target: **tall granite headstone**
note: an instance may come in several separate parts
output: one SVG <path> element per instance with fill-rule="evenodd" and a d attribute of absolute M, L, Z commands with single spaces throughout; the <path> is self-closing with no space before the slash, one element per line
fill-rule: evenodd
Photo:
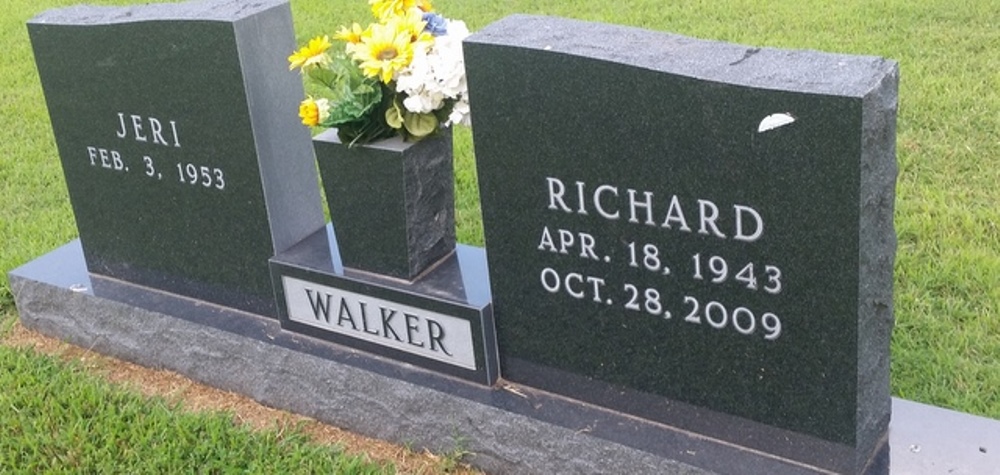
<path fill-rule="evenodd" d="M 301 77 L 287 69 L 286 57 L 295 47 L 290 8 L 286 0 L 235 1 L 220 0 L 125 7 L 78 6 L 41 13 L 27 24 L 89 272 L 265 315 L 276 316 L 267 260 L 324 226 L 309 131 L 297 122 L 295 107 L 302 95 Z"/>
<path fill-rule="evenodd" d="M 893 215 L 898 68 L 882 58 L 753 48 L 622 27 L 534 16 L 513 16 L 487 27 L 464 42 L 471 103 L 476 112 L 474 136 L 502 378 L 798 461 L 807 466 L 847 473 L 884 472 L 887 428 L 890 416 L 888 343 L 892 326 Z"/>

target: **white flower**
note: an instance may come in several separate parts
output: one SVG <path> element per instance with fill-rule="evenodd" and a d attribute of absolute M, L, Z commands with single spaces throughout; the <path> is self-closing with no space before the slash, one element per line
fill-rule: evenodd
<path fill-rule="evenodd" d="M 470 111 L 470 107 L 466 96 L 463 96 L 462 99 L 455 103 L 447 121 L 444 125 L 446 127 L 458 123 L 467 126 L 471 125 Z"/>
<path fill-rule="evenodd" d="M 409 96 L 403 101 L 403 105 L 408 111 L 416 113 L 430 113 L 440 108 L 443 104 L 444 98 L 443 94 L 437 93 L 431 93 L 429 94 L 415 95 Z"/>
<path fill-rule="evenodd" d="M 446 20 L 448 34 L 436 37 L 430 49 L 425 52 L 417 52 L 409 66 L 400 71 L 396 78 L 396 89 L 407 96 L 402 105 L 409 111 L 416 113 L 427 113 L 439 110 L 444 106 L 446 101 L 454 101 L 454 106 L 445 125 L 456 123 L 468 124 L 469 106 L 467 96 L 467 87 L 461 41 L 470 34 L 463 21 Z"/>

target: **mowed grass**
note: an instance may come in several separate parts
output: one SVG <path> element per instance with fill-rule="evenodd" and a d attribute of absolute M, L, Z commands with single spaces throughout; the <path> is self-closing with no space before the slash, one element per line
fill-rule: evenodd
<path fill-rule="evenodd" d="M 161 399 L 146 399 L 134 393 L 115 388 L 79 371 L 79 367 L 60 363 L 25 350 L 3 348 L 0 352 L 0 425 L 5 428 L 4 437 L 0 437 L 0 472 L 39 473 L 45 472 L 124 473 L 297 473 L 381 474 L 391 471 L 393 467 L 379 465 L 355 456 L 346 456 L 334 448 L 309 443 L 301 432 L 254 431 L 249 428 L 233 425 L 232 418 L 223 413 L 190 413 Z"/>
<path fill-rule="evenodd" d="M 464 19 L 474 30 L 511 13 L 543 14 L 622 24 L 750 45 L 810 49 L 889 57 L 900 62 L 901 78 L 897 150 L 900 173 L 897 185 L 896 222 L 899 244 L 896 265 L 896 328 L 893 336 L 892 387 L 897 396 L 1000 419 L 1000 225 L 1000 37 L 1000 4 L 997 0 L 767 1 L 664 2 L 657 0 L 508 0 L 501 2 L 435 0 L 434 5 L 449 17 Z M 9 428 L 0 442 L 0 472 L 37 469 L 101 471 L 118 459 L 136 461 L 124 471 L 154 472 L 194 466 L 194 461 L 255 470 L 244 464 L 255 459 L 246 450 L 274 451 L 267 458 L 288 457 L 305 467 L 327 468 L 338 462 L 326 450 L 309 447 L 295 436 L 245 432 L 216 415 L 192 415 L 159 401 L 142 399 L 89 380 L 83 372 L 30 353 L 0 347 L 0 427 Z M 69 0 L 8 0 L 0 17 L 0 149 L 0 270 L 10 270 L 74 238 L 76 230 L 24 24 L 41 10 L 77 3 Z M 464 243 L 483 244 L 470 132 L 462 129 L 456 134 L 456 172 L 459 237 Z M 365 0 L 292 0 L 298 40 L 333 31 L 342 24 L 367 19 Z M 16 316 L 7 276 L 0 277 L 0 317 L 9 322 Z M 163 446 L 163 453 L 137 452 L 157 439 L 151 433 L 189 445 Z M 271 465 L 261 471 L 279 474 L 286 465 Z M 90 1 L 94 4 L 124 4 L 128 1 Z M 537 87 L 560 87 L 558 80 Z"/>

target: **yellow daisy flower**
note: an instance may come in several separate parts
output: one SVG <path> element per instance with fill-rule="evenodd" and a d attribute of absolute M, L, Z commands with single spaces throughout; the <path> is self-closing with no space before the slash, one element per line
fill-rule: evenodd
<path fill-rule="evenodd" d="M 325 120 L 329 116 L 330 110 L 329 100 L 325 99 L 314 100 L 311 96 L 300 102 L 299 114 L 303 124 L 307 126 L 316 126 Z"/>
<path fill-rule="evenodd" d="M 401 31 L 409 31 L 411 43 L 425 43 L 428 47 L 433 43 L 434 39 L 432 34 L 425 31 L 426 22 L 418 9 L 410 9 L 405 14 L 389 18 L 386 23 L 395 23 L 394 28 Z"/>
<path fill-rule="evenodd" d="M 369 0 L 374 16 L 382 22 L 393 16 L 399 16 L 412 9 L 417 8 L 423 12 L 429 12 L 433 11 L 431 0 Z"/>
<path fill-rule="evenodd" d="M 290 63 L 289 70 L 299 67 L 304 71 L 311 67 L 328 64 L 331 60 L 330 56 L 326 52 L 332 45 L 328 36 L 324 36 L 314 38 L 305 46 L 287 58 Z"/>
<path fill-rule="evenodd" d="M 388 24 L 380 24 L 372 25 L 370 30 L 371 34 L 363 38 L 355 47 L 352 53 L 353 59 L 359 62 L 364 74 L 369 77 L 379 77 L 383 83 L 390 83 L 395 73 L 409 65 L 413 57 L 413 45 L 410 41 L 410 31 L 398 29 L 398 22 L 392 22 Z"/>
<path fill-rule="evenodd" d="M 351 27 L 342 26 L 340 30 L 334 36 L 335 39 L 345 41 L 351 44 L 355 44 L 361 42 L 362 36 L 366 34 L 366 30 L 363 30 L 358 23 L 354 23 Z"/>
<path fill-rule="evenodd" d="M 363 37 L 370 35 L 370 27 L 363 30 L 358 23 L 354 23 L 350 28 L 346 27 L 342 27 L 335 35 L 335 39 L 341 40 L 347 42 L 345 50 L 348 54 L 352 54 L 357 45 L 361 42 Z"/>

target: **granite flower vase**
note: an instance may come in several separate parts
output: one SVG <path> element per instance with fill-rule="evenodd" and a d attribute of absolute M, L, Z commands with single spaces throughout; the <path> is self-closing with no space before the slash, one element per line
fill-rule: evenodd
<path fill-rule="evenodd" d="M 406 142 L 397 137 L 368 144 L 348 146 L 339 140 L 335 128 L 314 136 L 313 142 L 341 258 L 344 267 L 409 280 L 417 278 L 421 273 L 453 252 L 455 245 L 454 179 L 452 137 L 450 129 L 418 142 Z"/>

